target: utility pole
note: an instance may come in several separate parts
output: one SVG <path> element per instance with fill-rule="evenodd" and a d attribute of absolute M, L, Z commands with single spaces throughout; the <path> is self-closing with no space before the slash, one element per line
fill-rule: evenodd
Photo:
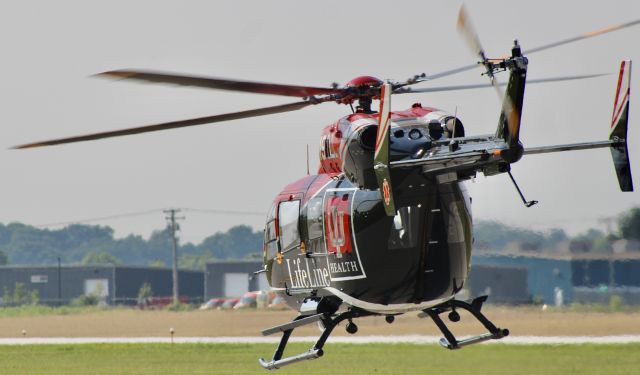
<path fill-rule="evenodd" d="M 58 301 L 57 303 L 59 307 L 63 304 L 62 301 L 62 289 L 61 270 L 61 257 L 57 256 L 57 265 L 58 293 Z"/>
<path fill-rule="evenodd" d="M 167 221 L 172 234 L 172 268 L 173 290 L 173 303 L 178 305 L 179 301 L 179 295 L 178 272 L 177 242 L 176 230 L 179 230 L 179 226 L 176 222 L 176 220 L 181 220 L 186 217 L 176 217 L 176 213 L 181 211 L 178 209 L 169 209 L 163 211 L 167 216 L 165 217 Z"/>

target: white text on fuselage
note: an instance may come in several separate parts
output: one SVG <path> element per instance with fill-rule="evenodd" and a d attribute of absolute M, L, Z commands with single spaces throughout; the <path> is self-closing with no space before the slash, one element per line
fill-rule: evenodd
<path fill-rule="evenodd" d="M 299 258 L 297 259 L 286 259 L 289 276 L 291 283 L 290 288 L 309 288 L 326 287 L 330 285 L 330 279 L 329 270 L 325 267 L 318 267 L 311 264 L 309 258 L 304 258 L 304 262 Z"/>
<path fill-rule="evenodd" d="M 329 267 L 332 274 L 343 273 L 348 273 L 361 272 L 358 268 L 357 263 L 356 261 L 347 261 L 345 262 L 337 262 L 333 263 L 333 262 L 329 263 Z"/>

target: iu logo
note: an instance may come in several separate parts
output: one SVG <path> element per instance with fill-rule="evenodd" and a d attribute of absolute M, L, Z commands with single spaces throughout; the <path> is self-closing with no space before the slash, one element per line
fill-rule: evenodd
<path fill-rule="evenodd" d="M 384 179 L 383 180 L 383 184 L 382 188 L 383 192 L 383 196 L 385 205 L 389 205 L 390 201 L 390 195 L 391 197 L 389 184 L 386 178 Z"/>
<path fill-rule="evenodd" d="M 340 195 L 327 196 L 325 200 L 325 232 L 327 240 L 327 249 L 329 253 L 335 253 L 337 258 L 342 258 L 342 254 L 347 253 L 352 253 L 352 249 L 350 227 L 349 195 L 345 193 Z"/>

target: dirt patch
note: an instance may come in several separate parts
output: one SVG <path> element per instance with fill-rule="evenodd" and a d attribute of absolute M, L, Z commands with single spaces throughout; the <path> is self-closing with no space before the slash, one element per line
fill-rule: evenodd
<path fill-rule="evenodd" d="M 197 311 L 181 312 L 125 310 L 99 312 L 71 315 L 49 315 L 0 318 L 0 337 L 20 337 L 24 328 L 28 337 L 154 337 L 169 336 L 169 328 L 174 328 L 176 336 L 188 337 L 243 336 L 259 336 L 262 329 L 290 321 L 297 314 L 293 311 Z M 483 311 L 498 326 L 510 329 L 513 335 L 553 336 L 558 335 L 586 335 L 590 336 L 640 334 L 640 313 L 585 313 L 554 311 L 543 311 L 537 308 L 509 308 L 489 306 Z M 416 312 L 396 317 L 394 324 L 389 324 L 381 317 L 368 317 L 355 320 L 359 327 L 358 335 L 439 335 L 438 330 L 429 318 L 419 319 Z M 463 313 L 461 322 L 449 324 L 456 334 L 466 335 L 481 332 L 483 328 L 469 316 Z M 318 329 L 314 324 L 296 330 L 295 335 L 309 336 L 318 334 Z M 347 335 L 344 329 L 336 328 L 334 335 Z"/>

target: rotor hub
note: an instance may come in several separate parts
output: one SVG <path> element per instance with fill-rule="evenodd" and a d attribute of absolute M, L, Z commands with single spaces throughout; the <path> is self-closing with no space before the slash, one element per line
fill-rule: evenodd
<path fill-rule="evenodd" d="M 383 83 L 383 81 L 375 77 L 371 76 L 359 76 L 349 81 L 345 86 L 348 87 L 363 87 L 361 86 L 370 87 L 380 87 Z"/>

